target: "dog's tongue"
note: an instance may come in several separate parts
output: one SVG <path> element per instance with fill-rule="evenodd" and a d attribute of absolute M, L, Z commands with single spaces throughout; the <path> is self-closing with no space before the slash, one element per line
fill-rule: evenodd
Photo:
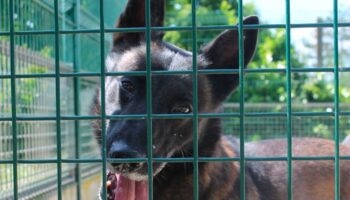
<path fill-rule="evenodd" d="M 115 195 L 115 199 L 113 200 L 147 200 L 148 194 L 148 189 L 147 180 L 145 181 L 137 181 L 131 180 L 123 176 L 119 175 L 116 174 L 117 187 L 116 190 Z"/>

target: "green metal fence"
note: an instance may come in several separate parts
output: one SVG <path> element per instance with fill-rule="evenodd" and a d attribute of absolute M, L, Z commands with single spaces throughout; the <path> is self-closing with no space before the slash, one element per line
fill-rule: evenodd
<path fill-rule="evenodd" d="M 0 7 L 0 169 L 0 199 L 47 199 L 55 195 L 58 181 L 65 190 L 77 186 L 75 193 L 79 199 L 83 198 L 80 193 L 82 185 L 93 175 L 98 174 L 101 170 L 99 165 L 95 163 L 88 163 L 68 162 L 58 167 L 56 159 L 96 158 L 100 156 L 92 131 L 90 120 L 80 120 L 70 119 L 54 120 L 58 113 L 68 116 L 89 114 L 90 101 L 84 101 L 84 99 L 93 99 L 98 79 L 92 76 L 73 76 L 78 72 L 85 73 L 96 72 L 100 68 L 95 49 L 100 47 L 99 35 L 91 33 L 73 35 L 68 33 L 54 36 L 55 28 L 68 31 L 79 29 L 85 29 L 99 26 L 99 14 L 96 15 L 96 5 L 98 9 L 99 2 L 86 0 L 78 1 L 60 1 L 56 8 L 53 0 L 36 0 L 32 1 L 10 0 L 0 0 Z M 110 5 L 115 5 L 118 9 L 109 9 L 113 20 L 105 21 L 108 26 L 112 26 L 125 1 L 109 1 Z M 56 83 L 56 73 L 67 74 Z M 108 37 L 105 41 L 107 49 L 110 41 Z M 56 178 L 59 171 L 60 178 Z M 56 45 L 62 48 L 56 49 Z M 60 93 L 64 95 L 55 96 Z M 57 19 L 56 24 L 52 23 Z"/>
<path fill-rule="evenodd" d="M 339 155 L 339 142 L 346 134 L 350 127 L 349 118 L 350 114 L 348 105 L 340 105 L 339 94 L 339 77 L 341 72 L 350 72 L 349 68 L 340 68 L 338 61 L 338 27 L 350 27 L 350 23 L 338 23 L 338 0 L 333 0 L 333 23 L 291 24 L 290 1 L 285 0 L 286 24 L 243 25 L 243 0 L 238 0 L 238 26 L 230 25 L 197 26 L 196 11 L 197 1 L 191 0 L 191 26 L 179 27 L 151 27 L 150 0 L 146 0 L 146 27 L 116 29 L 111 27 L 118 12 L 108 7 L 123 9 L 125 2 L 76 0 L 68 1 L 51 0 L 39 1 L 1 0 L 0 5 L 0 54 L 0 81 L 1 85 L 0 108 L 0 173 L 0 198 L 18 199 L 41 190 L 50 190 L 42 185 L 49 185 L 57 189 L 57 198 L 62 200 L 64 187 L 67 182 L 77 182 L 76 199 L 82 199 L 81 188 L 81 174 L 87 171 L 96 170 L 101 174 L 103 192 L 106 190 L 106 161 L 129 162 L 148 162 L 148 176 L 152 177 L 152 162 L 193 162 L 194 181 L 193 197 L 198 200 L 198 162 L 206 162 L 235 161 L 240 163 L 241 199 L 245 199 L 245 161 L 257 161 L 270 160 L 288 162 L 288 199 L 292 199 L 292 164 L 294 160 L 334 160 L 335 199 L 340 199 L 339 159 L 350 159 Z M 176 116 L 152 114 L 152 100 L 151 89 L 152 75 L 150 53 L 151 53 L 150 41 L 151 31 L 190 31 L 192 39 L 191 48 L 193 52 L 192 70 L 180 73 L 192 74 L 193 88 L 193 115 Z M 97 82 L 104 86 L 106 76 L 141 75 L 147 77 L 147 113 L 142 115 L 106 116 L 104 101 L 105 88 L 101 86 L 101 116 L 89 116 L 87 99 L 93 95 L 93 88 Z M 278 69 L 244 69 L 242 34 L 244 28 L 257 28 L 261 29 L 274 28 L 284 29 L 286 36 L 286 68 Z M 197 31 L 238 29 L 239 33 L 240 70 L 203 71 L 197 69 Z M 293 68 L 291 64 L 291 28 L 308 28 L 310 27 L 326 27 L 333 28 L 334 58 L 334 67 Z M 152 118 L 173 118 L 175 117 L 193 118 L 194 129 L 193 158 L 152 158 Z M 145 159 L 107 159 L 106 152 L 105 123 L 106 119 L 147 119 L 147 148 L 149 157 Z M 145 31 L 147 42 L 147 70 L 142 72 L 109 73 L 104 70 L 104 57 L 109 48 L 109 34 L 124 31 Z M 225 113 L 198 113 L 197 83 L 198 75 L 206 73 L 238 73 L 240 78 L 239 93 L 239 103 L 225 105 Z M 235 133 L 241 139 L 240 156 L 233 158 L 198 158 L 198 119 L 202 117 L 219 117 L 224 119 L 225 133 L 230 134 Z M 302 72 L 317 72 L 334 73 L 334 104 L 317 104 L 314 109 L 310 109 L 311 104 L 303 106 L 292 105 L 292 74 Z M 253 105 L 245 102 L 245 81 L 247 73 L 279 73 L 285 75 L 286 103 L 278 105 Z M 319 136 L 335 139 L 335 157 L 316 157 L 308 158 L 292 156 L 292 137 L 298 133 L 303 136 L 314 132 L 313 136 Z M 245 158 L 244 145 L 245 141 L 269 138 L 274 138 L 283 135 L 288 141 L 288 153 L 286 157 L 274 158 Z M 93 146 L 89 121 L 95 119 L 102 120 L 102 151 L 101 158 Z M 149 200 L 153 197 L 153 179 L 149 177 Z M 26 21 L 24 15 L 36 15 L 36 21 Z M 273 124 L 261 122 L 262 117 Z M 156 74 L 168 74 L 157 70 Z M 45 95 L 34 97 L 36 93 Z M 94 55 L 83 57 L 79 55 Z M 23 194 L 23 188 L 28 188 Z"/>

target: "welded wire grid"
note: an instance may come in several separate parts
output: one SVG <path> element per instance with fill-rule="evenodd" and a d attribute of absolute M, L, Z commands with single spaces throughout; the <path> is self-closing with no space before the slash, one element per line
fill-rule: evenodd
<path fill-rule="evenodd" d="M 95 80 L 87 77 L 67 77 L 61 78 L 61 84 L 57 85 L 53 79 L 57 68 L 51 54 L 50 48 L 55 46 L 54 37 L 50 35 L 24 33 L 18 35 L 18 26 L 10 29 L 14 24 L 13 20 L 32 11 L 40 16 L 35 16 L 31 12 L 35 25 L 41 24 L 37 28 L 53 28 L 51 18 L 55 12 L 48 6 L 41 2 L 26 3 L 24 7 L 19 8 L 22 2 L 16 1 L 1 1 L 0 5 L 1 15 L 1 34 L 6 33 L 0 41 L 0 72 L 1 76 L 0 117 L 0 199 L 35 198 L 45 198 L 53 195 L 57 184 L 57 170 L 61 171 L 62 182 L 65 186 L 77 183 L 76 197 L 80 200 L 80 176 L 85 178 L 100 171 L 98 164 L 65 164 L 59 167 L 55 166 L 58 151 L 56 140 L 60 138 L 62 142 L 60 154 L 65 159 L 74 157 L 78 158 L 97 157 L 98 153 L 92 133 L 91 122 L 84 120 L 62 120 L 59 126 L 54 116 L 59 106 L 60 112 L 66 115 L 72 114 L 73 109 L 75 115 L 79 115 L 81 106 L 84 113 L 89 108 L 90 102 L 79 102 L 80 95 L 90 98 L 86 88 L 90 88 L 90 93 L 94 92 Z M 60 61 L 59 66 L 60 71 L 73 73 L 77 71 L 77 61 L 72 64 Z M 55 90 L 65 94 L 63 97 L 56 99 Z M 15 117 L 10 116 L 15 105 Z M 94 40 L 83 38 L 87 44 Z M 57 125 L 62 129 L 57 136 Z M 65 41 L 71 38 L 59 35 Z M 38 52 L 46 47 L 48 52 Z M 71 140 L 73 131 L 75 135 L 75 140 Z M 74 94 L 69 91 L 74 88 Z M 10 12 L 17 12 L 13 16 Z M 20 160 L 16 165 L 16 158 Z M 86 89 L 81 90 L 80 85 Z M 68 58 L 60 58 L 61 61 Z M 9 20 L 12 15 L 14 19 Z M 65 56 L 63 51 L 59 52 Z M 13 86 L 17 91 L 12 90 Z M 65 49 L 69 55 L 69 50 Z M 12 192 L 16 190 L 16 195 Z M 16 149 L 13 144 L 17 145 Z"/>
<path fill-rule="evenodd" d="M 11 116 L 5 116 L 0 119 L 7 127 L 11 127 L 12 137 L 12 151 L 11 158 L 0 161 L 2 165 L 12 165 L 12 176 L 13 198 L 18 199 L 19 190 L 18 175 L 21 164 L 31 164 L 56 165 L 56 173 L 49 172 L 56 175 L 55 181 L 57 185 L 58 199 L 62 199 L 62 179 L 63 175 L 62 166 L 66 163 L 102 163 L 102 196 L 106 199 L 106 162 L 148 162 L 149 199 L 153 199 L 153 176 L 152 162 L 193 162 L 193 189 L 193 198 L 198 200 L 198 162 L 236 161 L 240 163 L 240 188 L 241 199 L 245 199 L 245 161 L 263 161 L 268 160 L 288 162 L 288 199 L 292 199 L 293 195 L 292 164 L 293 160 L 330 160 L 334 161 L 335 200 L 340 198 L 339 189 L 340 189 L 339 164 L 340 159 L 349 159 L 349 157 L 339 157 L 339 116 L 350 115 L 350 112 L 340 112 L 339 103 L 339 77 L 338 48 L 338 27 L 349 27 L 350 23 L 338 23 L 338 5 L 337 0 L 333 0 L 333 23 L 303 24 L 290 24 L 290 1 L 286 0 L 286 24 L 243 25 L 243 0 L 238 0 L 238 26 L 196 26 L 196 1 L 192 0 L 192 27 L 151 27 L 150 0 L 146 0 L 146 27 L 106 29 L 104 23 L 104 0 L 99 1 L 100 27 L 96 29 L 85 29 L 59 30 L 58 0 L 54 0 L 54 30 L 16 31 L 13 17 L 9 17 L 9 31 L 0 32 L 0 36 L 9 36 L 10 75 L 2 74 L 0 78 L 10 80 L 11 110 Z M 60 34 L 78 34 L 81 33 L 94 33 L 100 36 L 100 57 L 101 72 L 87 72 L 81 73 L 78 68 L 71 72 L 60 72 L 61 61 L 58 53 L 55 54 L 54 71 L 41 74 L 30 73 L 26 74 L 17 74 L 15 61 L 17 56 L 15 41 L 16 35 L 40 35 L 44 34 L 53 35 L 55 52 L 60 52 Z M 334 31 L 334 66 L 330 68 L 307 68 L 293 69 L 291 65 L 291 28 L 305 28 L 306 27 L 332 27 Z M 286 69 L 244 69 L 243 30 L 247 28 L 284 28 L 286 32 Z M 292 157 L 292 116 L 325 116 L 334 117 L 334 127 L 335 155 L 331 157 Z M 239 69 L 211 70 L 198 70 L 196 57 L 197 43 L 196 31 L 201 30 L 210 30 L 213 29 L 238 29 L 239 37 Z M 244 149 L 246 117 L 287 117 L 284 125 L 288 142 L 288 153 L 286 157 L 260 158 L 256 157 L 252 158 L 245 157 Z M 293 72 L 334 72 L 334 112 L 320 112 L 292 111 L 291 76 Z M 198 157 L 198 120 L 202 117 L 239 118 L 240 146 L 240 158 L 204 158 Z M 175 30 L 192 30 L 192 48 L 193 52 L 192 71 L 151 71 L 151 31 L 172 31 Z M 153 74 L 191 74 L 193 83 L 193 114 L 185 115 L 152 114 L 152 107 L 151 78 Z M 105 43 L 105 34 L 117 32 L 136 32 L 134 31 L 146 32 L 147 71 L 138 72 L 106 72 L 104 67 Z M 130 75 L 147 76 L 147 113 L 135 115 L 119 115 L 107 116 L 105 110 L 105 90 L 104 86 L 106 76 L 115 76 L 118 75 Z M 147 119 L 147 143 L 148 157 L 144 159 L 107 159 L 106 152 L 106 119 Z M 263 73 L 261 72 L 286 73 L 286 94 L 287 98 L 285 112 L 246 112 L 244 97 L 244 83 L 245 73 Z M 240 80 L 239 87 L 240 95 L 239 112 L 219 113 L 198 113 L 197 80 L 199 74 L 235 74 L 239 74 Z M 193 158 L 152 158 L 152 119 L 168 119 L 171 118 L 193 118 Z M 22 78 L 55 78 L 55 117 L 39 116 L 18 116 L 16 93 L 17 87 L 16 80 Z M 63 145 L 61 136 L 64 135 L 62 121 L 75 120 L 76 144 L 79 148 L 78 120 L 90 120 L 94 119 L 101 120 L 102 136 L 102 158 L 84 159 L 80 157 L 81 150 L 76 150 L 76 159 L 62 159 L 62 152 Z M 34 159 L 19 158 L 20 147 L 18 142 L 22 136 L 17 135 L 21 123 L 26 120 L 33 121 L 48 121 L 55 124 L 56 129 L 52 132 L 56 137 L 56 159 Z M 83 76 L 94 76 L 100 78 L 101 90 L 101 116 L 80 115 L 79 107 L 79 78 Z M 64 77 L 73 77 L 75 85 L 74 97 L 74 115 L 66 115 L 62 114 L 60 103 L 61 98 L 60 83 Z M 9 16 L 14 16 L 14 1 L 9 1 Z M 77 198 L 80 199 L 80 189 L 78 189 Z M 343 71 L 350 71 L 346 67 Z"/>

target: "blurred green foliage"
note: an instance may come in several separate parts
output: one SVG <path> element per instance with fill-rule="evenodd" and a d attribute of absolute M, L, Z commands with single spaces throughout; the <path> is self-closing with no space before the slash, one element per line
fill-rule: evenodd
<path fill-rule="evenodd" d="M 286 102 L 286 73 L 250 73 L 245 75 L 245 98 L 247 102 Z M 332 73 L 293 73 L 292 90 L 293 101 L 305 103 L 310 102 L 332 102 L 334 93 Z M 259 41 L 255 57 L 247 67 L 251 69 L 258 68 L 278 68 L 285 69 L 286 65 L 286 37 L 284 29 L 260 29 Z M 237 22 L 237 0 L 201 0 L 197 2 L 196 12 L 197 20 L 197 26 L 226 25 L 235 25 Z M 16 9 L 21 10 L 25 8 L 33 8 L 32 12 L 21 12 L 15 15 L 15 21 L 16 30 L 43 29 L 53 29 L 53 24 L 47 22 L 53 19 L 52 13 L 44 12 L 44 16 L 34 15 L 33 12 L 38 14 L 40 10 L 38 6 L 33 6 L 31 2 L 21 2 L 17 5 Z M 173 0 L 171 1 L 166 1 L 166 11 L 165 26 L 191 26 L 192 21 L 191 16 L 192 12 L 190 0 Z M 93 71 L 99 71 L 98 55 L 95 50 L 99 44 L 99 40 L 93 37 L 81 37 L 81 51 L 82 57 L 78 58 L 84 70 Z M 191 31 L 169 31 L 164 35 L 166 40 L 188 50 L 192 49 L 192 35 Z M 54 57 L 53 44 L 41 39 L 33 38 L 29 38 L 24 40 L 16 41 L 16 45 L 32 47 L 28 44 L 34 39 L 36 44 L 34 50 L 40 52 L 46 57 Z M 106 0 L 105 5 L 110 5 L 105 9 L 106 22 L 109 26 L 113 26 L 115 19 L 125 6 L 126 0 L 115 1 L 113 0 Z M 199 30 L 197 33 L 197 41 L 199 47 L 216 37 L 223 30 Z M 80 0 L 81 7 L 97 18 L 99 17 L 99 3 L 91 0 Z M 292 43 L 291 48 L 291 64 L 293 68 L 301 68 L 305 66 L 307 62 L 301 58 Z M 71 62 L 72 38 L 64 38 L 62 39 L 69 48 L 60 48 L 65 51 L 60 52 L 64 62 Z M 340 98 L 341 102 L 350 102 L 350 89 L 341 83 L 340 88 Z M 243 12 L 244 16 L 255 15 L 259 15 L 253 3 L 246 3 L 243 8 Z M 235 102 L 239 101 L 238 91 L 230 97 L 229 101 Z M 332 62 L 332 56 L 326 57 L 327 62 Z M 8 29 L 8 23 L 4 23 L 4 30 Z M 41 18 L 45 18 L 44 23 L 39 23 Z M 3 36 L 2 40 L 9 39 Z M 263 24 L 265 19 L 260 19 Z M 85 14 L 80 17 L 87 17 Z M 69 5 L 68 0 L 65 5 Z"/>
<path fill-rule="evenodd" d="M 332 74 L 318 73 L 293 73 L 292 82 L 292 95 L 293 101 L 304 103 L 311 102 L 332 102 L 334 93 Z M 286 77 L 285 73 L 251 73 L 246 75 L 245 80 L 246 84 L 245 91 L 245 98 L 247 102 L 286 102 Z M 277 68 L 286 69 L 286 37 L 284 29 L 260 29 L 259 41 L 254 59 L 248 66 L 248 68 Z M 197 26 L 220 25 L 233 25 L 237 23 L 237 2 L 232 0 L 201 0 L 197 5 L 196 11 L 197 21 Z M 167 13 L 165 22 L 166 26 L 191 26 L 192 21 L 191 16 L 191 2 L 188 0 L 167 1 Z M 188 50 L 192 49 L 192 33 L 189 31 L 170 31 L 165 34 L 165 40 L 168 41 Z M 198 30 L 197 35 L 198 46 L 201 46 L 216 37 L 222 31 Z M 299 58 L 298 53 L 292 43 L 291 46 L 291 66 L 294 68 L 300 68 L 305 67 L 305 62 Z M 255 15 L 259 15 L 253 3 L 244 4 L 244 16 Z M 341 102 L 350 102 L 349 95 L 350 91 L 347 87 L 340 86 L 340 96 Z M 239 101 L 239 93 L 237 92 L 230 97 L 229 101 L 235 102 Z M 263 24 L 265 19 L 260 19 Z"/>

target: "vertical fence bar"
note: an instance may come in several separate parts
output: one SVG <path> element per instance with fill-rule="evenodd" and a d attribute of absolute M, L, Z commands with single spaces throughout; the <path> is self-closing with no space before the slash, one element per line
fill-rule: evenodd
<path fill-rule="evenodd" d="M 55 40 L 54 38 L 55 44 L 55 82 L 56 112 L 56 124 L 57 156 L 57 184 L 58 200 L 62 199 L 62 152 L 61 146 L 62 148 L 61 141 L 61 120 L 60 99 L 60 63 L 59 56 L 60 52 L 59 43 L 59 17 L 58 0 L 54 0 L 54 13 L 55 35 Z"/>
<path fill-rule="evenodd" d="M 192 12 L 192 53 L 192 80 L 193 88 L 192 86 L 193 94 L 193 198 L 194 200 L 198 200 L 199 198 L 198 189 L 199 191 L 198 184 L 198 178 L 199 180 L 198 173 L 198 84 L 197 77 L 198 79 L 197 62 L 197 33 L 196 12 L 196 0 L 191 0 Z"/>
<path fill-rule="evenodd" d="M 148 158 L 147 156 L 148 172 L 148 199 L 151 200 L 153 199 L 153 140 L 152 142 L 153 137 L 152 130 L 153 132 L 152 121 L 152 76 L 151 53 L 151 5 L 150 0 L 146 0 L 145 7 L 146 5 L 145 10 L 146 10 L 145 14 L 146 24 L 146 75 L 146 87 L 147 95 L 146 93 L 147 113 L 147 150 Z"/>
<path fill-rule="evenodd" d="M 335 154 L 335 167 L 334 171 L 335 191 L 334 195 L 335 194 L 334 198 L 335 200 L 339 200 L 340 196 L 340 175 L 339 170 L 340 172 L 339 157 L 339 71 L 338 38 L 338 2 L 337 0 L 333 0 L 333 18 L 334 40 L 334 93 L 334 126 Z"/>
<path fill-rule="evenodd" d="M 287 168 L 288 175 L 287 173 L 288 179 L 288 190 L 287 194 L 288 200 L 292 200 L 293 196 L 292 195 L 292 105 L 291 86 L 292 88 L 291 81 L 291 38 L 290 11 L 290 0 L 286 0 L 286 11 L 285 9 L 286 15 L 286 23 L 285 27 L 286 33 L 286 41 L 285 39 L 286 45 L 286 79 L 287 101 L 287 144 L 288 142 L 287 149 L 287 164 L 288 170 Z"/>
<path fill-rule="evenodd" d="M 18 199 L 18 183 L 17 162 L 17 131 L 16 116 L 17 118 L 16 111 L 16 83 L 15 56 L 15 45 L 14 24 L 14 1 L 10 0 L 9 2 L 10 34 L 10 63 L 11 85 L 11 103 L 12 121 L 11 119 L 12 127 L 12 143 L 13 149 L 12 153 L 13 169 L 13 189 L 14 199 Z"/>
<path fill-rule="evenodd" d="M 80 56 L 80 36 L 75 34 L 73 34 L 73 69 L 76 74 L 80 71 L 80 60 L 78 56 Z M 80 99 L 80 82 L 79 77 L 75 77 L 73 78 L 74 90 L 74 115 L 79 116 L 80 114 L 80 103 L 79 105 Z M 79 120 L 75 120 L 74 122 L 75 142 L 75 157 L 76 159 L 80 159 L 80 148 L 81 150 L 80 141 L 80 124 Z M 73 4 L 74 16 L 73 15 L 74 27 L 77 30 L 81 29 L 80 28 L 80 18 L 79 14 L 80 8 L 80 0 L 74 0 Z M 77 190 L 76 197 L 79 200 L 81 199 L 81 175 L 80 164 L 76 163 L 75 169 L 75 173 L 76 189 Z"/>
<path fill-rule="evenodd" d="M 106 122 L 105 101 L 105 61 L 104 57 L 105 51 L 105 42 L 104 44 L 105 37 L 104 16 L 104 0 L 100 0 L 99 4 L 100 8 L 100 26 L 99 30 L 100 34 L 100 65 L 101 69 L 100 74 L 100 82 L 101 88 L 100 86 L 101 113 L 101 127 L 102 143 L 101 147 L 102 161 L 102 199 L 107 199 L 106 188 L 106 156 Z"/>
<path fill-rule="evenodd" d="M 240 198 L 241 200 L 245 200 L 245 195 L 246 197 L 245 190 L 245 149 L 244 147 L 245 143 L 244 122 L 244 112 L 245 114 L 244 105 L 244 52 L 244 43 L 243 38 L 244 40 L 243 29 L 243 0 L 239 0 L 238 5 L 238 18 L 239 22 L 238 25 L 238 29 L 239 57 L 239 77 L 240 99 L 240 104 L 239 108 L 240 116 L 240 194 Z"/>

